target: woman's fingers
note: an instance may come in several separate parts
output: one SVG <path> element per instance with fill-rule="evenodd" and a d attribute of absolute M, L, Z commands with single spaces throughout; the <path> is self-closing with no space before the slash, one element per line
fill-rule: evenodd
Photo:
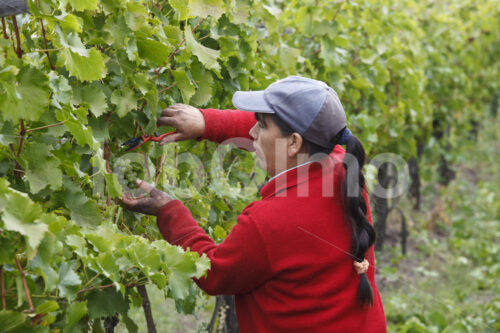
<path fill-rule="evenodd" d="M 163 116 L 157 119 L 157 127 L 164 126 L 170 126 L 176 128 L 178 127 L 178 121 L 174 117 L 168 116 Z"/>
<path fill-rule="evenodd" d="M 176 129 L 177 133 L 166 137 L 160 142 L 161 145 L 170 142 L 186 140 L 199 138 L 204 134 L 205 128 L 205 121 L 203 115 L 200 110 L 192 106 L 185 104 L 175 104 L 163 110 L 161 117 L 157 121 L 157 126 L 169 126 Z"/>
<path fill-rule="evenodd" d="M 129 193 L 124 193 L 122 196 L 122 201 L 126 208 L 131 210 L 135 207 L 137 200 L 132 198 Z"/>
<path fill-rule="evenodd" d="M 137 178 L 136 183 L 138 187 L 139 188 L 145 192 L 149 194 L 154 188 L 154 186 L 142 180 L 138 179 Z"/>
<path fill-rule="evenodd" d="M 170 106 L 162 111 L 162 112 L 161 116 L 164 117 L 174 116 L 179 113 L 181 108 L 179 103 L 174 105 Z"/>
<path fill-rule="evenodd" d="M 184 135 L 183 133 L 178 132 L 167 136 L 160 141 L 159 144 L 160 146 L 167 143 L 171 142 L 180 141 L 183 139 Z"/>
<path fill-rule="evenodd" d="M 129 193 L 124 193 L 122 196 L 122 201 L 125 207 L 129 210 L 145 214 L 152 215 L 157 215 L 162 206 L 172 200 L 167 194 L 157 189 L 152 185 L 148 183 L 141 180 L 137 180 L 137 186 L 143 191 L 151 195 L 149 196 L 143 196 L 142 194 L 137 198 L 132 198 Z"/>

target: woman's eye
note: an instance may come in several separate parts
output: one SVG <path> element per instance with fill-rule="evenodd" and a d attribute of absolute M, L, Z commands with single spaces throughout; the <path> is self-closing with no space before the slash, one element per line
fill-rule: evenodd
<path fill-rule="evenodd" d="M 262 124 L 259 120 L 258 124 L 259 128 L 265 128 L 264 124 Z"/>

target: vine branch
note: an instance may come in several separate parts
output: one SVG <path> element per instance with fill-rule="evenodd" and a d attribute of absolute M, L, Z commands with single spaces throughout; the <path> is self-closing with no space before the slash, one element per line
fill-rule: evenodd
<path fill-rule="evenodd" d="M 3 35 L 5 39 L 9 39 L 7 33 L 6 29 L 6 25 L 4 17 L 2 17 L 1 19 L 2 25 L 2 27 Z"/>
<path fill-rule="evenodd" d="M 22 149 L 26 132 L 23 119 L 21 119 L 20 124 L 21 128 L 20 129 L 20 136 L 19 143 L 17 151 L 17 153 L 14 152 L 14 150 L 13 146 L 11 146 L 11 150 L 12 150 L 16 158 L 15 159 L 15 167 L 14 174 L 15 178 L 20 179 L 22 175 L 21 174 L 20 170 L 22 170 L 22 168 L 20 164 L 19 163 L 18 159 L 22 151 Z"/>
<path fill-rule="evenodd" d="M 6 25 L 4 17 L 1 18 L 2 25 L 3 37 L 8 40 L 9 38 L 7 34 L 6 27 Z M 6 60 L 7 58 L 7 50 L 5 50 L 4 53 Z"/>
<path fill-rule="evenodd" d="M 109 284 L 97 286 L 93 286 L 79 290 L 77 293 L 78 294 L 79 294 L 90 291 L 96 290 L 100 290 L 112 287 L 116 286 L 115 285 L 115 283 L 111 283 Z M 124 287 L 129 288 L 134 287 L 140 285 L 139 282 L 132 282 L 124 285 L 126 286 Z"/>
<path fill-rule="evenodd" d="M 18 27 L 17 22 L 17 20 L 15 16 L 12 16 L 12 19 L 14 30 L 15 33 L 17 46 L 15 51 L 17 55 L 21 60 L 23 52 L 21 48 L 20 36 Z"/>
<path fill-rule="evenodd" d="M 2 306 L 2 310 L 6 310 L 6 295 L 4 279 L 4 275 L 3 266 L 0 266 L 0 278 L 1 292 Z"/>
<path fill-rule="evenodd" d="M 47 125 L 35 128 L 27 129 L 24 131 L 27 133 L 34 131 L 35 131 L 48 128 L 59 126 L 64 124 L 68 120 L 65 120 L 58 123 Z"/>
<path fill-rule="evenodd" d="M 157 332 L 152 314 L 151 307 L 149 299 L 146 288 L 144 285 L 138 285 L 137 289 L 143 300 L 142 302 L 142 306 L 144 311 L 145 316 L 147 325 L 148 333 L 157 333 Z"/>
<path fill-rule="evenodd" d="M 176 82 L 175 82 L 170 85 L 164 88 L 158 92 L 158 94 L 163 93 L 167 91 L 172 88 L 172 87 L 176 85 Z"/>
<path fill-rule="evenodd" d="M 42 30 L 42 33 L 44 41 L 45 49 L 45 53 L 49 62 L 49 64 L 52 70 L 55 70 L 55 68 L 54 64 L 53 64 L 49 54 L 47 42 L 46 35 L 46 33 L 42 19 L 40 19 L 41 26 Z"/>
<path fill-rule="evenodd" d="M 35 310 L 34 306 L 33 305 L 29 289 L 27 283 L 24 270 L 23 269 L 17 257 L 17 255 L 15 255 L 14 258 L 16 265 L 20 273 L 24 288 L 29 308 L 29 312 L 34 312 Z"/>
<path fill-rule="evenodd" d="M 155 184 L 159 184 L 158 183 L 161 173 L 161 169 L 164 163 L 165 159 L 165 155 L 166 154 L 162 153 L 157 163 L 156 167 L 156 171 Z"/>

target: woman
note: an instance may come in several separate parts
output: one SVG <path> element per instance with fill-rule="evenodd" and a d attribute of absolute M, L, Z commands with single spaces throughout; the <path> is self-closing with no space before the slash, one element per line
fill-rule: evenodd
<path fill-rule="evenodd" d="M 124 205 L 132 210 L 157 216 L 158 226 L 164 238 L 169 242 L 207 255 L 211 260 L 211 267 L 206 277 L 195 281 L 208 294 L 234 294 L 239 326 L 242 332 L 386 332 L 386 324 L 381 300 L 375 283 L 373 245 L 375 236 L 361 169 L 365 158 L 362 144 L 346 129 L 346 117 L 337 94 L 323 82 L 295 76 L 273 83 L 263 91 L 237 92 L 232 99 L 235 106 L 244 111 L 198 110 L 186 105 L 176 105 L 164 111 L 158 124 L 176 127 L 178 133 L 168 140 L 203 138 L 221 142 L 231 137 L 250 135 L 261 166 L 267 170 L 271 178 L 261 189 L 262 199 L 249 204 L 238 217 L 238 222 L 224 241 L 217 246 L 197 224 L 181 202 L 170 198 L 164 193 L 143 182 L 138 186 L 150 194 L 147 198 L 123 198 Z M 338 144 L 346 144 L 347 154 Z"/>

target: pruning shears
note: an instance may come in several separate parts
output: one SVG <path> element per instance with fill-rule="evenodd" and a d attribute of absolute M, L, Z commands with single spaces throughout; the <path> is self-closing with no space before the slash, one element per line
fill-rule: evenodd
<path fill-rule="evenodd" d="M 176 133 L 176 131 L 171 131 L 173 132 L 170 132 L 159 135 L 156 132 L 152 135 L 143 135 L 139 137 L 132 138 L 128 140 L 121 145 L 122 148 L 126 148 L 125 151 L 130 151 L 135 149 L 139 147 L 145 143 L 149 141 L 159 142 L 160 141 L 164 138 L 172 134 Z"/>

